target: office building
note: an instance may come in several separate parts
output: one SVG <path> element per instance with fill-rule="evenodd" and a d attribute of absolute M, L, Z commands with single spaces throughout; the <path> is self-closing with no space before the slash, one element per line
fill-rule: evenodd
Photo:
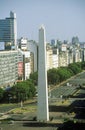
<path fill-rule="evenodd" d="M 12 49 L 16 49 L 17 45 L 17 31 L 16 18 L 16 14 L 12 12 L 10 12 L 10 17 L 4 19 L 0 19 L 0 43 L 3 43 L 5 47 L 5 49 L 9 50 Z"/>
<path fill-rule="evenodd" d="M 57 44 L 57 40 L 53 39 L 51 41 L 51 46 L 56 46 Z"/>
<path fill-rule="evenodd" d="M 12 85 L 17 81 L 18 77 L 18 64 L 19 60 L 18 51 L 0 51 L 0 87 L 7 87 L 8 85 Z"/>
<path fill-rule="evenodd" d="M 24 80 L 29 79 L 29 76 L 31 72 L 30 56 L 30 52 L 28 51 L 14 50 L 10 50 L 12 51 L 0 51 L 0 87 L 7 87 L 9 85 L 11 86 L 12 85 L 18 81 L 20 80 Z"/>

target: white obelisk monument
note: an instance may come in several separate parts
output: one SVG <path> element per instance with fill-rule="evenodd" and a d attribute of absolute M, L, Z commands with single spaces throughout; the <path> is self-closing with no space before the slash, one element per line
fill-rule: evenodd
<path fill-rule="evenodd" d="M 38 111 L 37 120 L 40 121 L 49 121 L 49 117 L 48 102 L 48 93 L 47 80 L 47 76 L 46 61 L 46 42 L 45 29 L 43 25 L 42 25 L 39 30 L 39 43 L 38 58 Z"/>

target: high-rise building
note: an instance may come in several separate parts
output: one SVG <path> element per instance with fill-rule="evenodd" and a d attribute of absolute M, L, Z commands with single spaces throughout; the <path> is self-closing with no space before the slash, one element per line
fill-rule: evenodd
<path fill-rule="evenodd" d="M 79 39 L 76 35 L 76 37 L 73 37 L 72 40 L 72 44 L 74 45 L 79 43 Z"/>
<path fill-rule="evenodd" d="M 0 19 L 0 42 L 2 43 L 3 42 L 5 46 L 5 48 L 10 50 L 11 49 L 15 49 L 17 45 L 17 31 L 16 18 L 16 14 L 12 12 L 10 12 L 10 17 L 4 19 Z"/>
<path fill-rule="evenodd" d="M 57 40 L 53 39 L 51 41 L 51 46 L 56 46 L 57 44 Z"/>
<path fill-rule="evenodd" d="M 6 86 L 14 84 L 18 79 L 18 62 L 20 62 L 19 53 L 17 50 L 12 50 L 14 51 L 0 51 L 0 87 L 6 87 Z"/>

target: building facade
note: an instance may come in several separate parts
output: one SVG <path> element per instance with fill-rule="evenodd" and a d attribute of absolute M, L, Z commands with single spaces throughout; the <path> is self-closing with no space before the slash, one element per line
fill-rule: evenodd
<path fill-rule="evenodd" d="M 5 19 L 0 19 L 0 42 L 2 43 L 3 42 L 5 46 L 5 49 L 9 49 L 8 50 L 12 49 L 16 49 L 17 45 L 17 27 L 16 18 L 16 14 L 12 12 L 10 12 L 10 17 L 9 17 Z"/>
<path fill-rule="evenodd" d="M 59 66 L 57 67 L 60 67 L 65 66 L 63 67 L 68 66 L 68 51 L 61 51 L 59 54 Z"/>
<path fill-rule="evenodd" d="M 30 64 L 31 66 L 30 61 L 30 51 L 23 51 L 23 68 L 24 72 L 23 70 L 24 74 L 23 72 L 24 76 L 24 80 L 30 79 L 29 78 L 31 72 L 31 68 Z"/>
<path fill-rule="evenodd" d="M 20 45 L 18 45 L 21 50 L 26 51 L 28 48 L 28 39 L 27 38 L 23 38 L 23 37 L 19 39 L 19 43 L 18 44 Z"/>
<path fill-rule="evenodd" d="M 30 52 L 28 51 L 14 50 L 12 51 L 0 51 L 0 87 L 5 87 L 9 85 L 13 85 L 15 83 L 20 80 L 22 81 L 23 80 L 29 79 L 29 76 L 31 72 L 31 67 L 30 56 Z"/>
<path fill-rule="evenodd" d="M 38 43 L 32 40 L 28 41 L 29 44 L 28 45 L 28 50 L 30 51 L 31 55 L 31 63 L 33 70 L 31 68 L 32 72 L 34 72 L 38 71 Z"/>
<path fill-rule="evenodd" d="M 30 73 L 32 72 L 31 67 L 31 55 L 30 51 L 23 51 L 19 49 L 18 51 L 19 51 L 18 55 L 19 59 L 18 64 L 18 80 L 25 80 L 29 79 Z"/>
<path fill-rule="evenodd" d="M 47 46 L 46 49 L 46 66 L 47 70 L 52 69 L 53 68 L 52 64 L 53 65 L 52 57 L 53 53 L 52 48 L 49 46 Z"/>
<path fill-rule="evenodd" d="M 58 68 L 59 64 L 59 50 L 55 48 L 53 48 L 52 63 L 52 67 L 54 68 Z"/>
<path fill-rule="evenodd" d="M 19 63 L 18 51 L 0 51 L 0 87 L 5 87 L 9 85 L 13 84 L 17 81 L 18 77 L 18 61 Z"/>

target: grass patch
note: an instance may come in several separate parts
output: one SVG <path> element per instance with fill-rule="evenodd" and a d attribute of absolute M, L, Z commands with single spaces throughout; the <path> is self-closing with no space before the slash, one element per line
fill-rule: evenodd
<path fill-rule="evenodd" d="M 37 108 L 36 106 L 25 106 L 27 107 L 22 107 L 13 109 L 8 113 L 13 114 L 21 114 L 30 112 L 34 112 L 38 109 Z"/>
<path fill-rule="evenodd" d="M 9 106 L 13 106 L 15 104 L 9 103 L 11 104 L 8 103 L 6 104 L 0 104 L 0 107 Z"/>

